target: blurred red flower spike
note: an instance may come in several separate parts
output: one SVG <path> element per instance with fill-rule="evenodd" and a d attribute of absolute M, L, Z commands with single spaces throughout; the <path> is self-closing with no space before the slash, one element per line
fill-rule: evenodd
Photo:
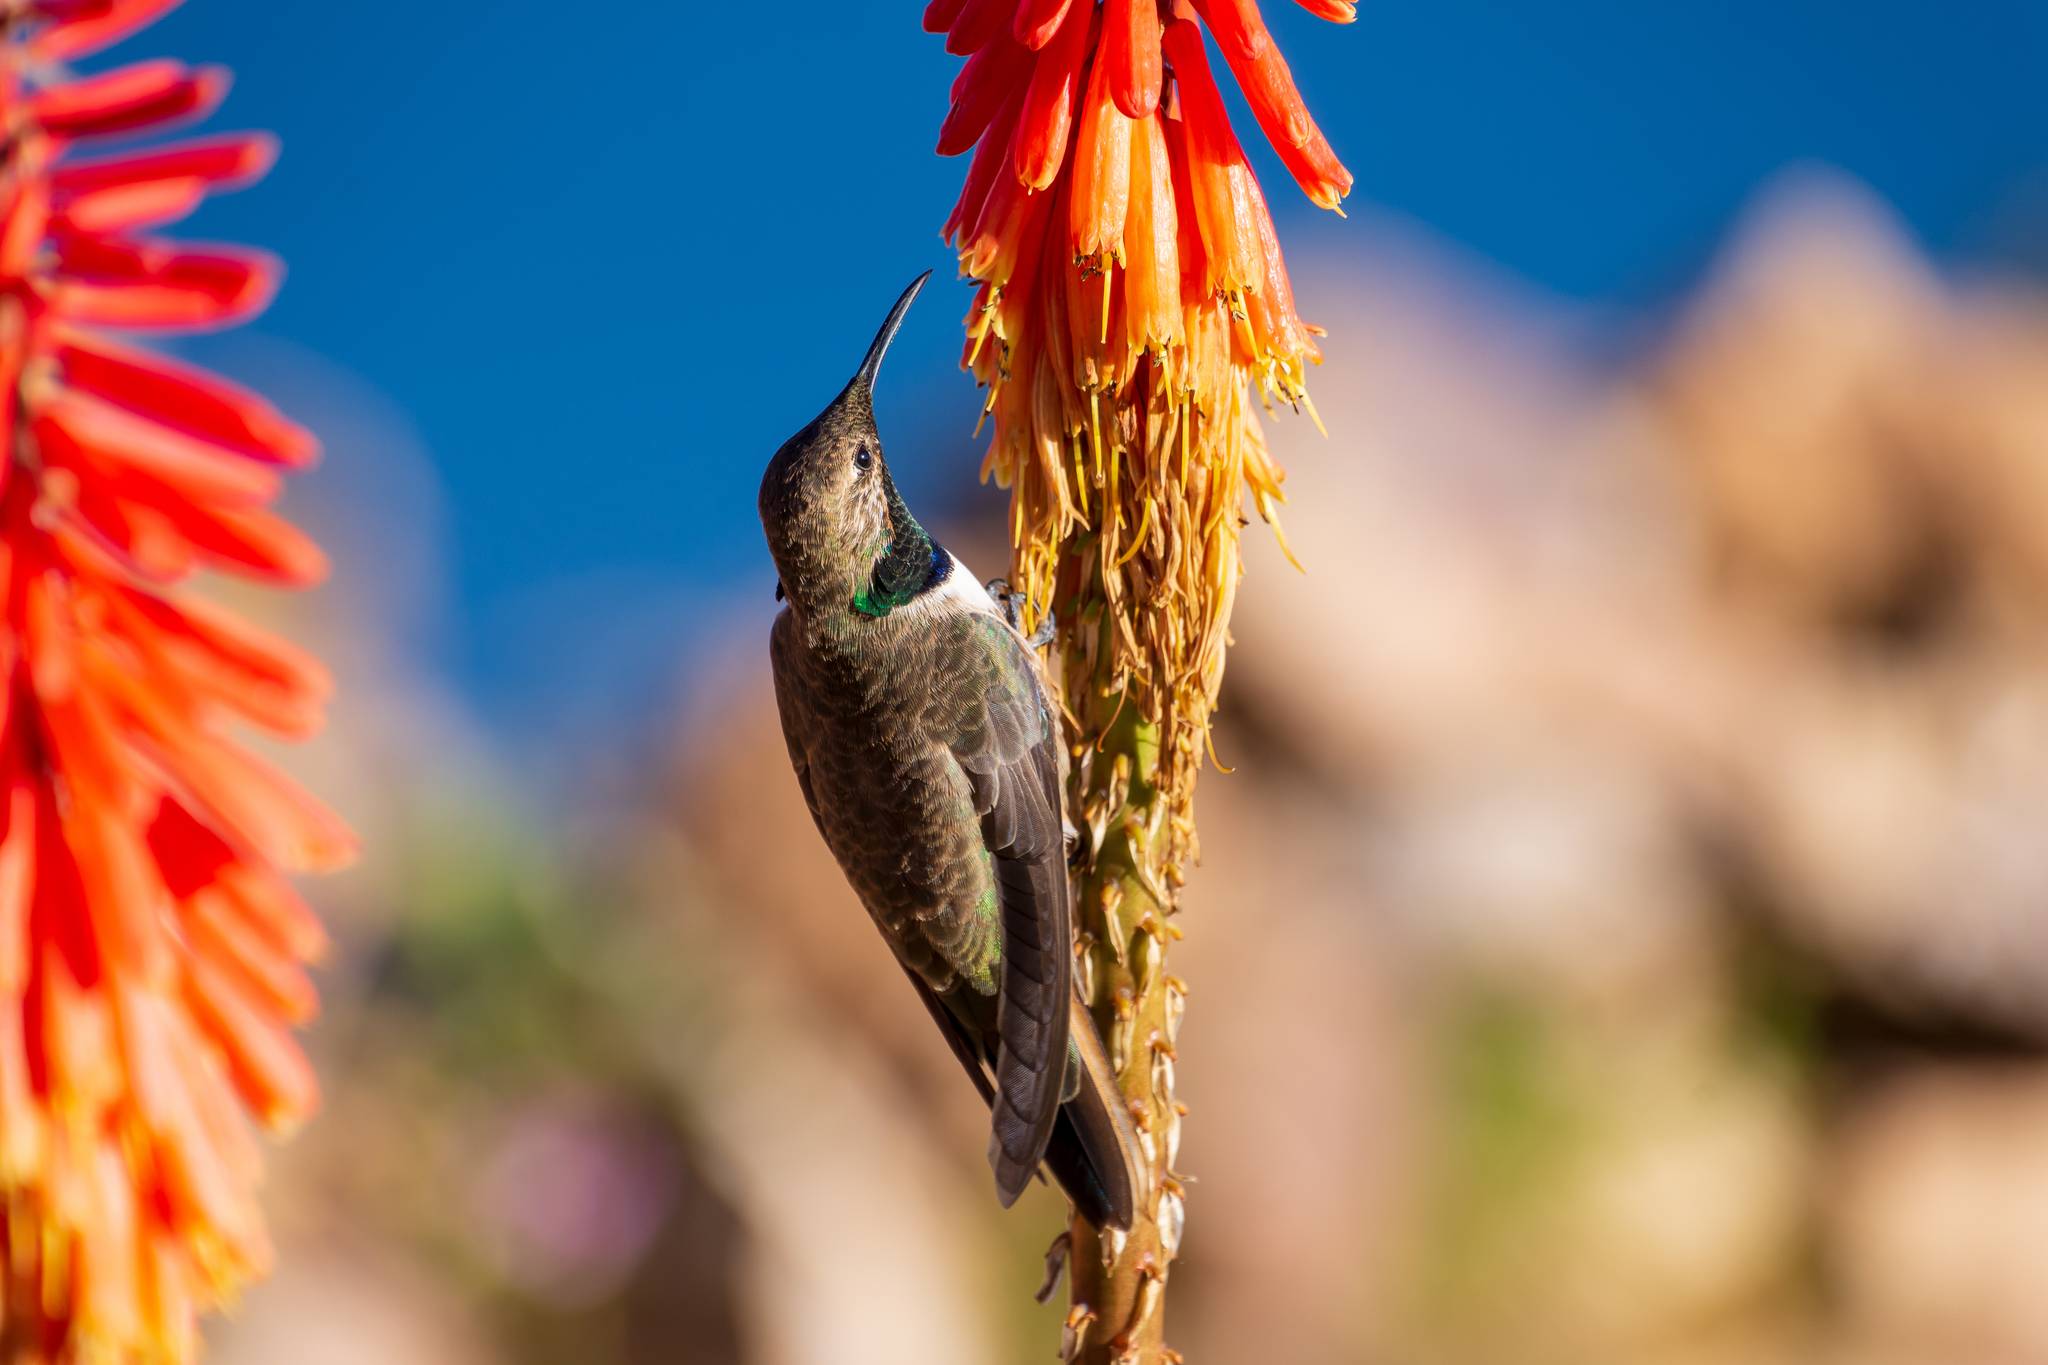
<path fill-rule="evenodd" d="M 58 0 L 42 0 L 37 9 L 57 21 L 31 39 L 30 45 L 36 54 L 46 60 L 72 60 L 106 48 L 144 28 L 178 6 L 181 0 L 87 0 L 68 4 Z"/>
<path fill-rule="evenodd" d="M 167 225 L 190 215 L 205 199 L 208 189 L 205 181 L 191 178 L 111 185 L 71 196 L 62 207 L 53 226 L 59 231 L 78 234 L 118 233 Z"/>
<path fill-rule="evenodd" d="M 0 1301 L 25 1365 L 84 1358 L 189 1365 L 196 1339 L 192 1314 L 220 1303 L 271 1258 L 254 1192 L 261 1165 L 246 1119 L 292 1123 L 316 1102 L 312 1073 L 289 1033 L 317 1004 L 305 966 L 327 940 L 281 873 L 340 865 L 356 847 L 347 827 L 276 771 L 239 750 L 226 732 L 243 721 L 289 737 L 317 731 L 332 680 L 311 656 L 201 600 L 168 601 L 161 586 L 204 567 L 297 587 L 322 578 L 327 561 L 313 541 L 269 512 L 285 468 L 313 461 L 315 441 L 256 396 L 205 373 L 104 340 L 88 324 L 192 327 L 238 321 L 268 302 L 281 270 L 270 256 L 234 248 L 193 248 L 121 235 L 185 215 L 209 192 L 255 179 L 276 155 L 273 138 L 249 134 L 77 161 L 59 158 L 67 141 L 149 131 L 210 111 L 227 87 L 225 73 L 151 61 L 70 82 L 51 80 L 53 65 L 111 42 L 170 7 L 159 0 L 30 0 L 14 7 L 32 22 L 0 27 L 0 104 L 15 135 L 0 150 L 0 294 L 24 302 L 0 363 L 0 681 L 0 1198 Z"/>
<path fill-rule="evenodd" d="M 67 238 L 60 244 L 59 256 L 64 272 L 48 294 L 55 314 L 70 322 L 131 328 L 209 328 L 241 322 L 261 311 L 273 297 L 281 267 L 274 257 L 254 251 L 193 251 L 146 243 L 128 243 L 89 238 Z"/>
<path fill-rule="evenodd" d="M 266 1010 L 290 1024 L 307 1024 L 318 1012 L 318 994 L 300 960 L 242 917 L 229 897 L 214 887 L 204 887 L 183 905 L 181 919 L 185 932 L 198 940 L 204 955 L 235 976 Z"/>
<path fill-rule="evenodd" d="M 202 601 L 187 602 L 185 611 L 162 599 L 134 593 L 132 589 L 108 596 L 111 619 L 131 647 L 189 686 L 276 733 L 303 737 L 319 727 L 332 682 L 315 659 L 230 617 L 207 619 Z"/>
<path fill-rule="evenodd" d="M 169 521 L 178 535 L 215 566 L 282 586 L 311 587 L 325 580 L 329 569 L 328 559 L 313 540 L 284 520 L 264 511 L 153 504 Z"/>
<path fill-rule="evenodd" d="M 1037 55 L 1025 96 L 1016 137 L 1013 165 L 1016 175 L 1028 187 L 1039 191 L 1049 187 L 1063 165 L 1087 56 L 1094 17 L 1093 5 L 1077 4 L 1070 7 L 1063 25 L 1050 43 Z"/>
<path fill-rule="evenodd" d="M 129 410 L 158 423 L 248 455 L 296 468 L 308 467 L 318 459 L 319 445 L 310 432 L 286 419 L 262 398 L 229 382 L 163 357 L 124 348 L 102 338 L 89 343 L 65 338 L 53 350 L 62 377 L 70 387 Z"/>
<path fill-rule="evenodd" d="M 1357 5 L 1350 0 L 1298 0 L 1299 4 L 1313 14 L 1330 21 L 1340 23 L 1349 23 L 1355 21 L 1357 14 Z"/>
<path fill-rule="evenodd" d="M 29 1018 L 31 1047 L 44 1052 L 48 1093 L 62 1104 L 74 1104 L 88 1111 L 105 1107 L 122 1090 L 123 1078 L 115 1045 L 111 1003 L 106 994 L 86 988 L 82 979 L 88 972 L 96 982 L 102 969 L 100 962 L 53 936 L 42 943 L 31 984 L 40 988 L 41 1008 Z M 39 869 L 42 873 L 33 917 L 79 925 L 86 934 L 89 921 L 72 854 L 62 841 L 54 802 L 42 801 L 38 808 Z M 59 1167 L 53 1171 L 59 1201 L 68 1192 L 60 1182 L 76 1174 Z M 46 1138 L 58 1137 L 54 1123 L 46 1132 Z"/>
<path fill-rule="evenodd" d="M 203 751 L 189 747 L 185 753 L 194 796 L 274 867 L 307 871 L 335 870 L 353 860 L 358 845 L 351 831 L 289 779 L 261 759 L 224 744 L 209 741 Z"/>
<path fill-rule="evenodd" d="M 144 986 L 161 987 L 169 983 L 172 960 L 164 926 L 169 897 L 153 867 L 146 864 L 144 847 L 125 817 L 104 805 L 79 802 L 63 817 L 62 828 L 77 868 L 81 898 L 106 970 Z"/>
<path fill-rule="evenodd" d="M 135 1011 L 140 1018 L 154 1015 L 162 1030 L 161 1060 L 150 1059 L 180 1082 L 164 1087 L 165 1107 L 155 1124 L 164 1193 L 171 1210 L 170 1228 L 204 1228 L 219 1241 L 224 1267 L 188 1263 L 179 1278 L 190 1281 L 189 1291 L 212 1302 L 222 1287 L 217 1278 L 224 1273 L 259 1274 L 267 1272 L 273 1255 L 248 1194 L 249 1170 L 232 1141 L 242 1135 L 235 1126 L 225 1081 L 212 1062 L 215 1050 L 210 1034 L 203 1042 L 197 1031 L 205 1025 L 182 1009 L 154 1008 Z"/>
<path fill-rule="evenodd" d="M 172 524 L 169 518 L 145 506 L 120 500 L 107 491 L 89 487 L 78 491 L 64 518 L 52 531 L 52 538 L 77 567 L 94 572 L 122 572 L 134 574 L 154 584 L 173 584 L 196 572 L 200 560 L 194 546 Z M 114 559 L 111 565 L 104 563 L 110 553 Z"/>
<path fill-rule="evenodd" d="M 1265 28 L 1255 0 L 1191 0 L 1217 40 L 1218 47 L 1244 91 L 1259 124 L 1305 194 L 1322 208 L 1337 209 L 1354 180 L 1338 159 L 1307 110 L 1286 63 Z"/>
<path fill-rule="evenodd" d="M 32 274 L 38 257 L 43 254 L 49 226 L 52 189 L 46 177 L 34 176 L 16 186 L 7 207 L 13 211 L 0 215 L 0 275 L 10 279 L 21 279 Z"/>
<path fill-rule="evenodd" d="M 1158 107 L 1163 87 L 1160 19 L 1156 0 L 1106 0 L 1103 12 L 1103 33 L 1100 59 L 1108 68 L 1109 90 L 1119 110 L 1131 119 L 1145 119 Z"/>
<path fill-rule="evenodd" d="M 0 780 L 0 846 L 0 999 L 17 1000 L 28 978 L 31 939 L 28 912 L 34 881 L 34 816 L 35 792 L 16 762 L 10 761 L 4 767 L 4 780 Z"/>
<path fill-rule="evenodd" d="M 141 685 L 136 678 L 104 658 L 93 659 L 92 681 L 105 692 L 123 724 L 149 751 L 177 767 L 184 790 L 210 820 L 231 831 L 235 845 L 267 860 L 273 866 L 297 870 L 332 868 L 353 854 L 353 839 L 323 809 L 274 769 L 204 730 L 159 693 Z"/>
<path fill-rule="evenodd" d="M 48 21 L 74 22 L 102 17 L 110 13 L 114 7 L 115 0 L 30 0 L 24 8 L 32 16 Z"/>
<path fill-rule="evenodd" d="M 236 977 L 221 969 L 213 958 L 195 957 L 186 978 L 195 1013 L 222 1047 L 234 1085 L 244 1101 L 268 1127 L 284 1128 L 303 1120 L 317 1104 L 318 1087 L 305 1056 L 287 1032 L 271 1021 L 276 1015 Z"/>
<path fill-rule="evenodd" d="M 142 1295 L 140 1283 L 139 1234 L 141 1217 L 139 1193 L 129 1176 L 126 1157 L 117 1141 L 103 1136 L 88 1154 L 84 1179 L 88 1191 L 87 1220 L 73 1258 L 80 1317 L 95 1333 L 118 1337 L 140 1331 Z"/>
<path fill-rule="evenodd" d="M 70 139 L 114 135 L 209 114 L 225 96 L 230 80 L 223 68 L 207 68 L 193 73 L 176 61 L 160 60 L 143 63 L 42 90 L 30 102 L 30 115 L 49 135 Z"/>
<path fill-rule="evenodd" d="M 245 916 L 258 924 L 267 933 L 279 933 L 284 946 L 302 961 L 317 962 L 326 954 L 330 939 L 314 911 L 285 880 L 264 874 L 239 861 L 224 868 L 216 882 Z"/>
<path fill-rule="evenodd" d="M 17 562 L 14 582 L 10 584 L 11 594 L 18 594 L 19 620 L 16 627 L 27 666 L 27 680 L 36 701 L 46 704 L 69 703 L 75 691 L 77 668 L 72 636 L 62 619 L 60 606 L 51 586 L 53 575 L 45 566 L 31 562 Z"/>
<path fill-rule="evenodd" d="M 119 617 L 120 627 L 115 633 L 179 706 L 189 711 L 218 707 L 270 733 L 289 738 L 302 738 L 317 732 L 323 720 L 324 699 L 316 695 L 288 690 L 271 680 L 234 666 L 230 661 L 179 638 L 147 629 L 136 629 L 133 617 Z"/>
<path fill-rule="evenodd" d="M 114 406 L 63 396 L 43 403 L 32 424 L 32 436 L 46 444 L 51 458 L 83 462 L 94 473 L 115 479 L 130 472 L 174 489 L 195 500 L 250 506 L 266 504 L 276 498 L 282 485 L 276 469 L 158 425 Z"/>
<path fill-rule="evenodd" d="M 312 702 L 325 702 L 333 693 L 332 675 L 318 658 L 282 637 L 257 627 L 204 598 L 190 597 L 176 603 L 130 590 L 127 598 L 150 613 L 159 628 L 186 639 L 195 650 L 212 658 L 217 666 L 230 668 Z"/>
<path fill-rule="evenodd" d="M 273 166 L 277 153 L 277 140 L 269 134 L 253 133 L 179 144 L 165 149 L 68 162 L 58 167 L 49 179 L 59 206 L 69 196 L 116 185 L 132 185 L 151 181 L 197 179 L 212 188 L 240 187 L 259 178 Z"/>

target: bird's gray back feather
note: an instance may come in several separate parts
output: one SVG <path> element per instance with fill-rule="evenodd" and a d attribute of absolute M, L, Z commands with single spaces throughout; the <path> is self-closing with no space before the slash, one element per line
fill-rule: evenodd
<path fill-rule="evenodd" d="M 1012 1202 L 1040 1163 L 1058 1108 L 1068 1049 L 1072 959 L 1069 893 L 1064 863 L 1056 724 L 1028 648 L 1009 626 L 990 612 L 961 610 L 908 613 L 854 625 L 865 634 L 848 645 L 809 637 L 790 611 L 778 617 L 770 640 L 777 694 L 790 755 L 814 818 L 857 893 L 903 963 L 961 1022 L 994 1068 L 991 1156 L 1003 1202 Z"/>

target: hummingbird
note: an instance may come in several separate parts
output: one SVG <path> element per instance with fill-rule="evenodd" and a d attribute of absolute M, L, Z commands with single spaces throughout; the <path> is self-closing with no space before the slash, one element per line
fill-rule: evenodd
<path fill-rule="evenodd" d="M 1073 985 L 1074 948 L 1059 720 L 1035 650 L 991 594 L 911 513 L 891 477 L 875 421 L 872 393 L 882 360 L 930 271 L 903 291 L 846 388 L 772 456 L 759 489 L 759 510 L 784 602 L 769 637 L 775 691 L 790 761 L 816 826 L 922 1002 L 992 1112 L 988 1154 L 1000 1203 L 1008 1208 L 1044 1165 L 1083 1216 L 1098 1226 L 1128 1228 L 1147 1176 L 1106 1049 Z"/>

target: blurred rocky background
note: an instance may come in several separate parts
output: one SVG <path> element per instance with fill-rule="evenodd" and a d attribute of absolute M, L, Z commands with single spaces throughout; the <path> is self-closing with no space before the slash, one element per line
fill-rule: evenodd
<path fill-rule="evenodd" d="M 1296 253 L 1305 310 L 1332 331 L 1319 403 L 1332 439 L 1284 413 L 1270 427 L 1290 473 L 1289 534 L 1310 571 L 1298 576 L 1255 527 L 1212 773 L 1176 969 L 1192 986 L 1182 1065 L 1191 1220 L 1168 1336 L 1193 1362 L 1440 1362 L 1444 1365 L 1990 1365 L 2048 1360 L 2048 295 L 2024 279 L 1939 277 L 1879 204 L 1851 185 L 1810 178 L 1769 188 L 1682 308 L 1620 331 L 1502 282 L 1445 248 L 1366 221 L 1343 259 Z M 761 645 L 773 604 L 762 584 L 644 742 L 582 755 L 573 803 L 536 798 L 557 777 L 507 769 L 390 639 L 359 639 L 337 622 L 406 619 L 401 601 L 324 605 L 348 705 L 313 780 L 366 825 L 372 862 L 321 893 L 339 939 L 315 1036 L 328 1108 L 275 1162 L 281 1269 L 214 1338 L 223 1365 L 463 1365 L 467 1362 L 1021 1362 L 1051 1358 L 1059 1310 L 1031 1302 L 1061 1209 L 1044 1191 L 1001 1215 L 981 1157 L 984 1117 L 810 828 L 782 754 Z M 1001 561 L 993 492 L 949 536 L 986 575 Z"/>

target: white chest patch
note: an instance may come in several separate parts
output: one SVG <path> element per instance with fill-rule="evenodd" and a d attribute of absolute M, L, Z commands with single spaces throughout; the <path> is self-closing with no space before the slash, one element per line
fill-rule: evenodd
<path fill-rule="evenodd" d="M 961 610 L 986 612 L 1000 616 L 999 610 L 979 579 L 963 563 L 946 551 L 952 567 L 943 582 L 936 588 L 921 595 L 898 611 L 912 615 L 948 613 Z"/>

